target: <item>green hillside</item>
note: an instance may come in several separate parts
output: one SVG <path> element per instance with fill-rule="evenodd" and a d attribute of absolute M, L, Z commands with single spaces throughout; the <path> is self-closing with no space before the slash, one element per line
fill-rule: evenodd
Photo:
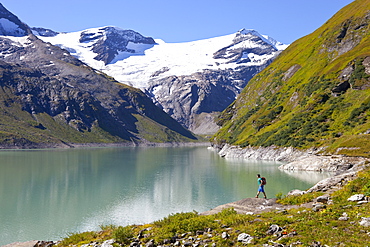
<path fill-rule="evenodd" d="M 243 146 L 291 146 L 299 148 L 320 147 L 325 147 L 325 152 L 350 155 L 370 156 L 370 109 L 370 37 L 369 33 L 370 15 L 370 0 L 357 0 L 342 9 L 316 31 L 298 40 L 291 45 L 267 68 L 251 80 L 236 101 L 232 104 L 220 115 L 218 123 L 222 126 L 221 130 L 212 138 L 217 145 L 225 143 Z"/>
<path fill-rule="evenodd" d="M 90 68 L 76 67 L 73 73 L 81 73 L 86 69 L 86 76 L 80 76 L 68 75 L 61 79 L 56 76 L 49 76 L 37 70 L 10 64 L 0 61 L 0 148 L 36 148 L 62 146 L 70 144 L 107 143 L 174 142 L 184 142 L 197 141 L 196 137 L 157 107 L 139 90 L 110 80 L 104 76 L 93 73 Z M 93 78 L 89 87 L 99 86 L 104 88 L 97 90 L 93 94 L 79 88 L 82 81 L 88 83 L 88 76 Z M 66 86 L 65 80 L 69 83 L 76 86 Z"/>

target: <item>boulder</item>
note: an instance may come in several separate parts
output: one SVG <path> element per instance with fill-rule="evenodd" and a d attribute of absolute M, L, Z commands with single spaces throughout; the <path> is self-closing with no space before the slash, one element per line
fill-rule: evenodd
<path fill-rule="evenodd" d="M 357 194 L 353 195 L 349 198 L 346 200 L 355 202 L 357 201 L 361 201 L 365 199 L 365 195 L 363 194 Z"/>
<path fill-rule="evenodd" d="M 154 241 L 152 238 L 151 240 L 146 243 L 145 246 L 148 247 L 154 247 L 155 246 Z"/>
<path fill-rule="evenodd" d="M 328 196 L 320 196 L 316 198 L 316 201 L 322 203 L 326 204 L 327 202 L 328 204 L 329 198 Z"/>
<path fill-rule="evenodd" d="M 223 239 L 227 239 L 231 236 L 226 232 L 223 232 L 221 236 Z"/>
<path fill-rule="evenodd" d="M 272 235 L 272 234 L 276 234 L 282 231 L 283 229 L 279 226 L 275 224 L 274 224 L 270 226 L 266 233 Z"/>
<path fill-rule="evenodd" d="M 102 243 L 101 247 L 113 247 L 113 245 L 115 242 L 115 240 L 113 239 L 109 239 L 111 240 L 107 240 Z"/>
<path fill-rule="evenodd" d="M 238 235 L 237 240 L 238 242 L 242 242 L 244 244 L 250 244 L 252 242 L 253 238 L 254 237 L 249 236 L 251 235 L 244 233 L 242 233 Z"/>
<path fill-rule="evenodd" d="M 296 189 L 294 190 L 293 190 L 289 192 L 288 192 L 287 196 L 295 196 L 302 195 L 306 193 L 305 191 L 301 191 L 301 190 Z"/>
<path fill-rule="evenodd" d="M 327 207 L 326 206 L 326 205 L 319 203 L 320 204 L 315 204 L 312 209 L 313 211 L 317 212 Z"/>
<path fill-rule="evenodd" d="M 359 223 L 360 225 L 366 227 L 370 227 L 370 217 L 362 217 L 362 219 Z"/>

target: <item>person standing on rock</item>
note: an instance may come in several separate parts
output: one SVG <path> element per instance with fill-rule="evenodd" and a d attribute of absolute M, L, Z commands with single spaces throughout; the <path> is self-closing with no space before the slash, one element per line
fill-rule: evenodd
<path fill-rule="evenodd" d="M 260 193 L 262 192 L 264 196 L 265 199 L 267 199 L 266 194 L 264 190 L 264 186 L 266 183 L 266 179 L 259 174 L 257 174 L 257 179 L 258 177 L 257 181 L 259 186 L 258 191 L 256 197 L 257 198 L 258 198 Z"/>

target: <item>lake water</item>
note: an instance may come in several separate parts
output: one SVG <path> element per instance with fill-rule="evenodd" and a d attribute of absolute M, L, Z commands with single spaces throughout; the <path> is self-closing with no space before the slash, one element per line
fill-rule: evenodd
<path fill-rule="evenodd" d="M 18 241 L 41 240 L 59 240 L 69 233 L 96 230 L 102 225 L 114 224 L 121 225 L 149 223 L 167 216 L 172 213 L 193 211 L 202 212 L 223 204 L 255 196 L 257 188 L 256 174 L 260 173 L 267 178 L 266 192 L 268 197 L 273 197 L 280 192 L 284 194 L 293 189 L 307 189 L 320 180 L 330 175 L 325 173 L 293 172 L 286 172 L 278 170 L 279 163 L 271 162 L 258 162 L 238 160 L 227 160 L 219 157 L 215 152 L 204 147 L 153 147 L 147 148 L 138 147 L 104 148 L 53 150 L 0 151 L 0 246 Z"/>

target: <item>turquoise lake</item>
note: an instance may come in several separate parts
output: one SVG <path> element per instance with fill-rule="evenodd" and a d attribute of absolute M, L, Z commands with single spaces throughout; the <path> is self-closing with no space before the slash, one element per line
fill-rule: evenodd
<path fill-rule="evenodd" d="M 0 151 L 0 245 L 29 240 L 57 240 L 66 237 L 68 233 L 94 230 L 98 230 L 99 226 L 111 224 L 120 225 L 149 223 L 174 213 L 194 211 L 201 212 L 206 211 L 219 205 L 249 197 L 254 197 L 257 189 L 256 174 L 258 173 L 267 178 L 266 192 L 268 197 L 273 197 L 280 192 L 284 194 L 294 189 L 307 189 L 322 179 L 328 177 L 329 173 L 299 172 L 288 172 L 279 170 L 278 166 L 282 163 L 259 161 L 229 160 L 219 157 L 217 153 L 205 147 L 127 147 L 123 148 L 104 148 L 45 150 Z"/>

